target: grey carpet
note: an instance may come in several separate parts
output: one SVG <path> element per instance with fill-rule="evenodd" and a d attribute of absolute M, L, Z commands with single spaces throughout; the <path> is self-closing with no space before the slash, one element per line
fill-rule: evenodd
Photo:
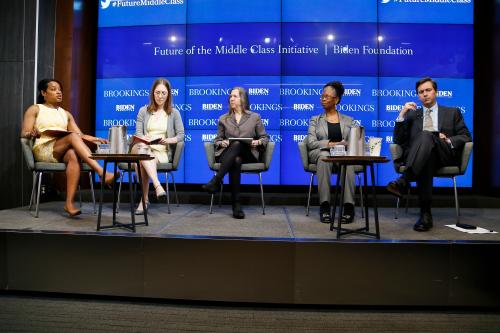
<path fill-rule="evenodd" d="M 144 302 L 140 301 L 61 298 L 38 296 L 0 295 L 0 332 L 7 332 L 288 332 L 481 332 L 500 332 L 500 314 L 496 313 L 432 310 L 434 311 L 330 309 L 264 307 L 194 304 L 194 305 Z"/>

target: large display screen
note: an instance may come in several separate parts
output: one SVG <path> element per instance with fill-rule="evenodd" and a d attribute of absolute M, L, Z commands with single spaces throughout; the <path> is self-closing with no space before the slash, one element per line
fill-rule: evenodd
<path fill-rule="evenodd" d="M 232 87 L 243 86 L 249 93 L 251 111 L 260 113 L 267 131 L 276 145 L 270 170 L 263 175 L 264 184 L 291 185 L 308 184 L 308 174 L 303 171 L 297 144 L 305 138 L 311 116 L 323 113 L 319 98 L 326 82 L 336 80 L 342 81 L 347 90 L 337 110 L 352 117 L 366 129 L 366 134 L 383 138 L 382 154 L 388 156 L 395 120 L 403 104 L 409 100 L 419 103 L 415 90 L 415 82 L 422 77 L 431 76 L 439 83 L 438 104 L 459 107 L 469 128 L 473 133 L 473 0 L 336 0 L 244 0 L 101 0 L 99 7 L 96 97 L 96 135 L 106 137 L 109 126 L 126 125 L 130 135 L 134 132 L 137 113 L 149 100 L 149 91 L 154 80 L 163 76 L 172 83 L 174 105 L 181 113 L 186 131 L 186 146 L 180 169 L 175 175 L 176 183 L 206 183 L 212 175 L 205 157 L 203 142 L 212 141 L 216 133 L 218 116 L 228 112 L 228 96 Z M 377 166 L 377 184 L 384 185 L 396 177 L 391 163 Z M 466 175 L 457 179 L 459 186 L 472 186 L 471 167 Z M 258 177 L 250 175 L 242 177 L 244 183 L 258 183 Z M 452 186 L 451 181 L 435 180 L 436 186 Z"/>

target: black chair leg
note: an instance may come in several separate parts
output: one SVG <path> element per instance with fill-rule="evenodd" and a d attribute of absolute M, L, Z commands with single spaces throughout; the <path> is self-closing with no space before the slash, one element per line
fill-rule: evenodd
<path fill-rule="evenodd" d="M 179 200 L 176 188 L 175 178 L 174 177 L 174 173 L 170 173 L 172 180 L 173 187 L 174 189 L 174 193 L 176 200 L 176 206 L 179 207 Z"/>
<path fill-rule="evenodd" d="M 91 172 L 89 172 L 89 176 L 91 191 L 92 200 L 93 204 L 93 210 L 94 216 L 97 213 L 96 206 L 95 194 L 94 189 L 93 177 L 93 173 Z"/>
<path fill-rule="evenodd" d="M 116 207 L 116 214 L 120 213 L 119 212 L 121 200 L 121 195 L 122 183 L 124 174 L 123 170 L 120 170 L 120 181 L 118 191 Z"/>
<path fill-rule="evenodd" d="M 453 181 L 454 189 L 455 202 L 456 214 L 456 223 L 459 224 L 460 222 L 460 209 L 459 205 L 457 188 L 456 183 L 456 176 L 452 177 Z"/>
<path fill-rule="evenodd" d="M 213 204 L 214 198 L 214 194 L 211 194 L 210 204 L 209 213 L 210 214 L 212 214 L 213 210 Z"/>
<path fill-rule="evenodd" d="M 41 185 L 43 172 L 39 172 L 38 174 L 37 189 L 36 207 L 35 218 L 38 218 L 39 216 L 39 207 L 40 199 Z"/>
<path fill-rule="evenodd" d="M 306 216 L 309 216 L 310 206 L 310 201 L 312 190 L 312 186 L 314 177 L 314 173 L 311 172 L 309 188 L 308 193 L 306 208 Z"/>
<path fill-rule="evenodd" d="M 35 191 L 37 184 L 37 172 L 33 171 L 32 176 L 33 174 L 33 181 L 32 179 L 33 184 L 32 189 L 30 200 L 29 209 L 30 212 L 35 201 L 36 193 L 36 189 Z"/>
<path fill-rule="evenodd" d="M 265 215 L 265 205 L 263 192 L 262 175 L 260 171 L 259 173 L 260 189 L 261 194 L 262 210 L 262 214 Z"/>
<path fill-rule="evenodd" d="M 394 219 L 398 219 L 398 215 L 400 203 L 400 198 L 396 198 L 396 205 L 394 215 Z"/>
<path fill-rule="evenodd" d="M 220 187 L 219 198 L 219 208 L 223 207 L 222 206 L 222 202 L 223 188 L 223 182 L 222 182 Z"/>
<path fill-rule="evenodd" d="M 405 214 L 408 214 L 409 203 L 410 191 L 410 187 L 408 187 L 408 191 L 406 197 L 406 201 Z"/>
<path fill-rule="evenodd" d="M 171 214 L 170 205 L 170 197 L 169 186 L 168 177 L 168 173 L 166 173 L 166 179 L 165 183 L 166 187 L 167 207 L 167 213 L 170 214 Z"/>
<path fill-rule="evenodd" d="M 211 194 L 210 205 L 209 214 L 212 214 L 213 212 L 213 205 L 215 194 Z M 221 188 L 219 198 L 219 207 L 221 207 L 221 201 L 222 189 L 222 185 L 221 183 Z M 215 171 L 214 174 L 215 176 Z"/>
<path fill-rule="evenodd" d="M 362 185 L 361 180 L 361 176 L 358 172 L 358 186 L 360 194 L 360 198 L 361 214 L 361 218 L 364 218 L 364 199 Z"/>

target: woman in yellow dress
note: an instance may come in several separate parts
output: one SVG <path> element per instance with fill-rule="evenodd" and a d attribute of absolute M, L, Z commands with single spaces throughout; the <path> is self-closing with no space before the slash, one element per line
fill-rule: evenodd
<path fill-rule="evenodd" d="M 173 107 L 172 91 L 170 82 L 163 78 L 155 79 L 149 94 L 149 104 L 142 107 L 139 111 L 136 123 L 136 136 L 149 138 L 149 140 L 160 139 L 159 143 L 146 146 L 150 153 L 156 159 L 147 161 L 141 161 L 141 168 L 146 172 L 141 172 L 142 191 L 144 198 L 144 202 L 149 203 L 148 195 L 150 178 L 153 184 L 157 198 L 163 198 L 167 195 L 158 178 L 157 171 L 157 163 L 168 163 L 172 161 L 172 153 L 175 148 L 175 144 L 184 140 L 184 128 L 181 116 L 178 110 Z M 132 148 L 132 153 L 137 153 L 140 149 L 145 147 L 143 143 L 137 143 Z M 136 214 L 143 214 L 142 200 L 136 210 Z"/>
<path fill-rule="evenodd" d="M 38 92 L 37 103 L 29 107 L 25 113 L 22 128 L 21 137 L 28 138 L 36 138 L 33 147 L 34 158 L 38 162 L 47 162 L 51 163 L 64 162 L 66 166 L 67 186 L 67 195 L 64 210 L 72 217 L 81 214 L 81 211 L 74 206 L 74 199 L 80 176 L 80 161 L 87 163 L 101 177 L 104 169 L 94 160 L 90 159 L 91 151 L 82 139 L 94 142 L 106 143 L 107 140 L 83 134 L 70 113 L 59 106 L 62 101 L 63 91 L 61 83 L 54 79 L 42 79 L 38 85 Z M 47 134 L 46 130 L 67 131 L 71 133 L 61 136 L 52 136 Z M 105 184 L 110 184 L 116 176 L 111 173 L 106 176 Z"/>

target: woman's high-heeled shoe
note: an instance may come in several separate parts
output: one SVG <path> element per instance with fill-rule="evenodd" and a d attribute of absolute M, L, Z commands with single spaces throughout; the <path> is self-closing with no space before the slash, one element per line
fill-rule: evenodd
<path fill-rule="evenodd" d="M 112 186 L 114 181 L 119 179 L 120 175 L 119 171 L 114 174 L 110 173 L 107 172 L 106 177 L 104 182 L 105 186 L 109 188 L 110 187 Z"/>
<path fill-rule="evenodd" d="M 141 201 L 138 206 L 136 210 L 135 211 L 135 215 L 142 215 L 144 212 L 144 207 L 143 209 L 142 201 Z M 147 202 L 145 203 L 147 210 L 149 207 L 149 201 L 145 201 Z"/>
<path fill-rule="evenodd" d="M 155 187 L 155 191 L 157 199 L 162 199 L 166 197 L 166 193 L 161 184 L 160 184 Z"/>
<path fill-rule="evenodd" d="M 203 185 L 202 184 L 202 189 L 206 191 L 210 194 L 214 194 L 218 191 L 219 187 L 220 189 L 221 179 L 216 176 L 214 176 L 209 182 Z"/>
<path fill-rule="evenodd" d="M 64 211 L 68 213 L 69 217 L 73 217 L 77 216 L 81 214 L 81 210 L 79 209 L 71 209 L 67 208 L 66 204 L 63 208 L 64 210 Z"/>

